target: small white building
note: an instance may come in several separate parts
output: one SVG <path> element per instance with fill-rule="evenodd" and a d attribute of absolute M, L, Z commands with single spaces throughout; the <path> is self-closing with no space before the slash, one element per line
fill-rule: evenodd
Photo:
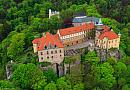
<path fill-rule="evenodd" d="M 57 11 L 52 11 L 50 8 L 49 10 L 49 18 L 54 15 L 57 15 L 59 19 L 59 12 Z"/>

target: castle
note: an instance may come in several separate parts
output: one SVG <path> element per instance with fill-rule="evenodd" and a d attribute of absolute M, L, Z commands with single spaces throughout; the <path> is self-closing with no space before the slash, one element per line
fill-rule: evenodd
<path fill-rule="evenodd" d="M 86 41 L 90 39 L 93 39 L 95 42 L 95 47 L 101 48 L 102 49 L 106 49 L 115 48 L 119 49 L 120 39 L 121 34 L 116 34 L 112 29 L 107 26 L 102 24 L 101 21 L 101 19 L 99 19 L 97 23 L 95 23 L 91 20 L 86 23 L 85 22 L 83 23 L 74 24 L 74 27 L 67 28 L 63 29 L 59 29 L 57 32 L 57 34 L 53 35 L 48 32 L 43 36 L 41 38 L 37 38 L 32 41 L 33 45 L 34 52 L 38 54 L 39 62 L 51 62 L 53 64 L 58 63 L 56 64 L 60 64 L 64 59 L 64 52 L 66 47 L 69 47 L 75 45 L 81 44 Z"/>

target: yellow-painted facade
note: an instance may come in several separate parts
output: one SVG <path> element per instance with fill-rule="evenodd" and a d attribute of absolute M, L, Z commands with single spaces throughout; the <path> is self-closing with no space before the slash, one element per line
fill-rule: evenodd
<path fill-rule="evenodd" d="M 106 37 L 101 40 L 102 39 L 98 39 L 96 42 L 97 46 L 101 48 L 102 49 L 107 49 L 114 48 L 118 48 L 119 50 L 120 39 L 120 35 L 118 38 L 110 40 Z"/>

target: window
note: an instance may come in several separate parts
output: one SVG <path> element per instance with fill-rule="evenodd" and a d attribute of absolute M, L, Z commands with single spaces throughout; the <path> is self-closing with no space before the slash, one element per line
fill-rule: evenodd
<path fill-rule="evenodd" d="M 47 49 L 47 46 L 46 46 L 43 48 Z"/>
<path fill-rule="evenodd" d="M 55 53 L 57 53 L 57 50 L 55 50 Z"/>
<path fill-rule="evenodd" d="M 43 52 L 41 52 L 41 55 L 43 55 Z"/>
<path fill-rule="evenodd" d="M 56 48 L 58 46 L 55 45 L 54 47 Z"/>
<path fill-rule="evenodd" d="M 53 54 L 53 51 L 51 51 L 51 54 Z"/>
<path fill-rule="evenodd" d="M 41 60 L 43 60 L 43 57 L 41 57 Z"/>
<path fill-rule="evenodd" d="M 50 57 L 53 59 L 53 56 Z"/>
<path fill-rule="evenodd" d="M 62 55 L 59 56 L 62 57 Z"/>
<path fill-rule="evenodd" d="M 49 59 L 49 56 L 46 58 Z"/>
<path fill-rule="evenodd" d="M 61 54 L 61 49 L 60 52 Z"/>
<path fill-rule="evenodd" d="M 48 50 L 47 53 L 48 54 L 49 54 Z"/>

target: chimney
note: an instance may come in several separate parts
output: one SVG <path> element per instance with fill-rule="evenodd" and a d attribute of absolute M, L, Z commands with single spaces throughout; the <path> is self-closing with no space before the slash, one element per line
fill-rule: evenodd
<path fill-rule="evenodd" d="M 45 33 L 42 33 L 42 36 L 45 36 Z"/>
<path fill-rule="evenodd" d="M 110 31 L 113 31 L 112 27 L 110 27 Z"/>
<path fill-rule="evenodd" d="M 49 10 L 49 18 L 50 18 L 52 13 L 50 8 Z"/>
<path fill-rule="evenodd" d="M 121 35 L 120 31 L 118 34 L 119 38 Z"/>

